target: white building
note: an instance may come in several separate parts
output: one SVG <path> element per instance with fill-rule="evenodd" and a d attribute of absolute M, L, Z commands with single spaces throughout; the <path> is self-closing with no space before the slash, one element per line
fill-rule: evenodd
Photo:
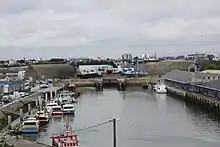
<path fill-rule="evenodd" d="M 23 80 L 25 77 L 25 72 L 27 71 L 18 71 L 18 74 L 17 75 L 20 80 Z"/>
<path fill-rule="evenodd" d="M 149 55 L 147 54 L 141 54 L 140 57 L 142 59 L 149 59 Z"/>
<path fill-rule="evenodd" d="M 12 59 L 10 59 L 8 64 L 11 65 L 15 65 L 16 64 L 16 60 Z"/>

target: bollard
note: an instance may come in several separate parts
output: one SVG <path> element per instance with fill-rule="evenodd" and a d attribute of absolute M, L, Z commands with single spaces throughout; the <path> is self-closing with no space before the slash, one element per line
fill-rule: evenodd
<path fill-rule="evenodd" d="M 12 123 L 11 115 L 8 115 L 8 127 L 11 128 L 11 121 Z"/>
<path fill-rule="evenodd" d="M 20 121 L 22 121 L 23 117 L 23 109 L 20 109 Z"/>
<path fill-rule="evenodd" d="M 29 102 L 28 107 L 28 114 L 31 115 L 31 104 Z"/>

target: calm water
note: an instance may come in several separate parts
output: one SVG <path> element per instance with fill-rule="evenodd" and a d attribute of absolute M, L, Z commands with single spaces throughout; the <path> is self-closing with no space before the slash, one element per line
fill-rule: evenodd
<path fill-rule="evenodd" d="M 101 93 L 94 92 L 84 94 L 79 98 L 80 100 L 76 107 L 76 117 L 70 117 L 71 123 L 75 130 L 90 126 L 95 124 L 104 122 L 114 117 L 121 119 L 117 123 L 117 141 L 118 147 L 162 147 L 219 147 L 220 145 L 220 129 L 218 121 L 216 121 L 212 115 L 195 106 L 183 103 L 185 102 L 163 95 L 157 95 L 149 91 L 133 91 L 119 92 L 116 90 L 105 90 Z M 96 128 L 91 129 L 86 131 L 78 132 L 81 147 L 112 147 L 112 124 L 106 124 L 106 125 Z M 49 136 L 53 133 L 63 131 L 63 126 L 67 118 L 54 118 L 45 130 L 40 135 L 38 141 L 48 144 L 50 144 Z"/>

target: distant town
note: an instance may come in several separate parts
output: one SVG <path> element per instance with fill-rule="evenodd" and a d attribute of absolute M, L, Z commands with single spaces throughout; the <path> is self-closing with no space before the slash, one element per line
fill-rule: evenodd
<path fill-rule="evenodd" d="M 216 70 L 220 70 L 220 58 L 214 55 L 206 54 L 191 54 L 187 55 L 175 56 L 157 57 L 156 54 L 151 56 L 147 54 L 142 54 L 139 56 L 133 56 L 128 53 L 126 53 L 115 59 L 98 57 L 94 58 L 74 58 L 70 59 L 54 58 L 48 60 L 39 58 L 40 59 L 25 59 L 25 58 L 17 60 L 12 59 L 8 60 L 0 60 L 0 92 L 1 96 L 9 95 L 13 95 L 13 93 L 18 91 L 27 92 L 31 91 L 31 88 L 40 83 L 47 86 L 46 81 L 54 81 L 54 79 L 82 78 L 92 78 L 99 77 L 103 76 L 107 74 L 119 74 L 123 76 L 130 77 L 153 75 L 161 76 L 173 70 L 179 70 L 188 71 L 190 66 L 196 66 L 196 69 L 190 71 Z"/>

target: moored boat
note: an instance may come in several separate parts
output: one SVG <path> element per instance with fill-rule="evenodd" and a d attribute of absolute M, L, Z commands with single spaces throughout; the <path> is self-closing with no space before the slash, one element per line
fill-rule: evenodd
<path fill-rule="evenodd" d="M 48 103 L 46 106 L 46 111 L 50 113 L 51 113 L 52 109 L 53 106 L 57 106 L 59 105 L 55 102 L 50 102 L 52 103 Z"/>
<path fill-rule="evenodd" d="M 72 127 L 70 126 L 68 122 L 67 122 L 65 126 L 66 127 L 64 131 L 64 133 L 54 134 L 53 134 L 51 138 L 52 140 L 52 146 L 63 147 L 79 147 L 79 144 L 78 135 L 76 134 L 72 131 Z"/>
<path fill-rule="evenodd" d="M 75 114 L 75 108 L 73 104 L 67 104 L 63 105 L 63 114 Z"/>
<path fill-rule="evenodd" d="M 159 94 L 166 94 L 167 92 L 166 85 L 162 83 L 159 83 L 155 85 L 154 88 L 155 92 Z"/>
<path fill-rule="evenodd" d="M 52 106 L 52 115 L 62 115 L 63 114 L 62 111 L 62 107 L 60 106 Z"/>
<path fill-rule="evenodd" d="M 35 118 L 29 118 L 23 122 L 22 125 L 21 132 L 24 133 L 38 133 L 39 131 L 39 121 Z"/>
<path fill-rule="evenodd" d="M 37 111 L 36 115 L 35 116 L 38 121 L 39 121 L 39 125 L 44 125 L 49 123 L 49 118 L 48 114 L 47 114 L 43 111 Z"/>

